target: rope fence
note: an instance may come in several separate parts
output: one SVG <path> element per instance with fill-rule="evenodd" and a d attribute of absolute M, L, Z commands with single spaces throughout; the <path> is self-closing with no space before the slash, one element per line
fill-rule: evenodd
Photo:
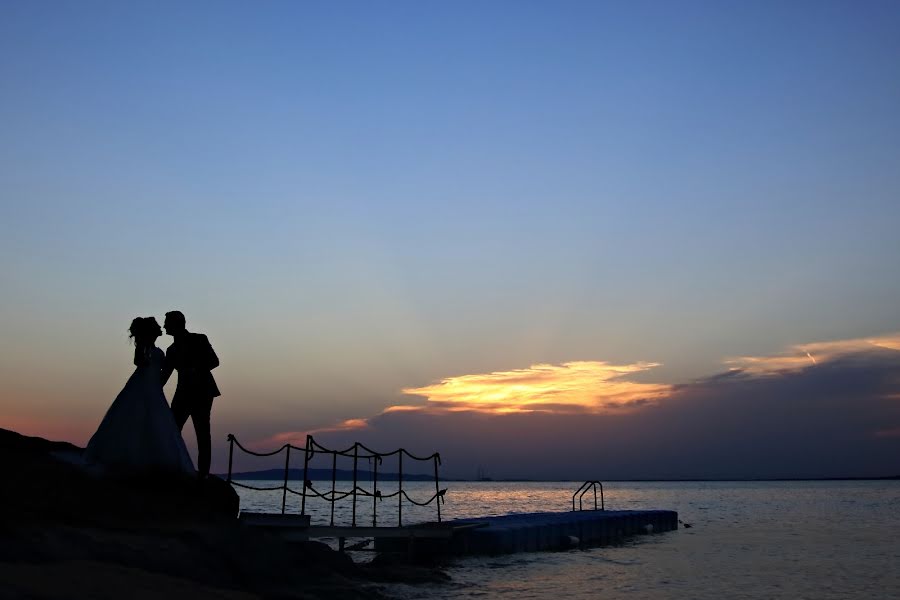
<path fill-rule="evenodd" d="M 229 444 L 229 456 L 227 481 L 233 486 L 256 491 L 269 491 L 282 490 L 282 506 L 281 513 L 285 514 L 288 493 L 301 497 L 301 515 L 305 515 L 307 498 L 319 498 L 330 504 L 330 525 L 334 526 L 335 503 L 351 497 L 352 507 L 352 526 L 357 527 L 357 506 L 360 499 L 372 498 L 372 527 L 378 527 L 377 514 L 378 502 L 397 497 L 397 510 L 398 526 L 402 526 L 403 502 L 423 507 L 435 503 L 438 523 L 442 521 L 441 505 L 445 500 L 446 488 L 441 490 L 439 477 L 440 453 L 434 453 L 428 456 L 417 456 L 402 448 L 386 453 L 378 452 L 358 442 L 342 450 L 329 449 L 315 441 L 311 435 L 307 435 L 305 447 L 301 448 L 288 443 L 271 452 L 255 452 L 241 445 L 233 434 L 227 436 Z M 279 486 L 254 486 L 232 480 L 235 447 L 248 455 L 259 457 L 270 457 L 285 452 L 283 484 Z M 414 462 L 433 462 L 434 484 L 434 494 L 426 501 L 415 501 L 403 488 L 403 467 L 404 457 Z M 331 490 L 317 490 L 308 476 L 310 462 L 317 455 L 331 455 Z M 390 494 L 383 494 L 378 488 L 378 468 L 385 458 L 397 456 L 398 464 L 397 479 L 398 489 Z M 299 492 L 289 486 L 291 450 L 304 452 L 303 487 Z M 348 490 L 338 490 L 337 485 L 337 457 L 353 458 L 352 487 Z M 365 459 L 372 467 L 372 490 L 359 486 L 359 462 Z"/>

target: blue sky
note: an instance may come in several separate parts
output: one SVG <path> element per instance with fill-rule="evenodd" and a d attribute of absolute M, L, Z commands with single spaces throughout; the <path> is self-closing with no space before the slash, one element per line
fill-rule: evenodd
<path fill-rule="evenodd" d="M 223 400 L 217 406 L 218 429 L 303 430 L 374 414 L 402 400 L 402 389 L 426 386 L 443 378 L 578 361 L 660 362 L 637 378 L 670 384 L 718 372 L 727 356 L 774 354 L 794 344 L 884 335 L 900 329 L 900 239 L 900 6 L 892 2 L 758 2 L 228 3 L 9 2 L 0 5 L 0 270 L 4 291 L 0 324 L 13 342 L 0 351 L 8 423 L 59 419 L 88 434 L 131 369 L 124 331 L 132 317 L 181 309 L 192 327 L 208 334 L 222 357 Z"/>

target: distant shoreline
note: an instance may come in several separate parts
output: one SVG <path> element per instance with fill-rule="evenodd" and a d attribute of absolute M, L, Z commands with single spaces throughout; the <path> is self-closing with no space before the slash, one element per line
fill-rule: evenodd
<path fill-rule="evenodd" d="M 679 478 L 661 479 L 645 478 L 623 479 L 605 479 L 602 483 L 703 483 L 756 482 L 794 482 L 877 481 L 900 481 L 900 475 L 874 477 L 843 477 L 749 478 Z M 488 480 L 484 479 L 441 477 L 439 481 L 444 482 L 489 483 L 544 483 L 559 482 L 582 483 L 582 479 L 493 478 Z M 284 479 L 284 469 L 268 469 L 257 471 L 233 473 L 232 480 L 258 480 L 275 481 Z M 309 473 L 311 480 L 316 481 L 330 480 L 332 476 L 331 469 L 311 469 Z M 404 482 L 434 482 L 433 475 L 403 474 Z M 353 471 L 337 470 L 335 481 L 353 481 Z M 378 481 L 396 482 L 399 478 L 396 473 L 378 473 Z M 288 479 L 296 481 L 303 478 L 303 469 L 289 469 Z M 372 473 L 368 471 L 357 473 L 357 481 L 363 482 L 372 480 Z M 223 473 L 218 476 L 227 480 L 227 473 Z"/>

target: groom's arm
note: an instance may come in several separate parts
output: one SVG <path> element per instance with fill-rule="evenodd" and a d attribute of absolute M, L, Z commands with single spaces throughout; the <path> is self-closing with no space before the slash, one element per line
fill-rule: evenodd
<path fill-rule="evenodd" d="M 207 336 L 201 334 L 204 345 L 204 368 L 211 371 L 220 365 L 219 360 L 208 339 Z"/>

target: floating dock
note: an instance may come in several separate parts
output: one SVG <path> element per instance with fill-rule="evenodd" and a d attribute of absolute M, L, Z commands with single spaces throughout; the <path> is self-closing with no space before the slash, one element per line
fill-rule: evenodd
<path fill-rule="evenodd" d="M 619 543 L 632 536 L 672 531 L 678 528 L 678 512 L 665 510 L 619 511 L 606 510 L 529 513 L 471 519 L 463 519 L 398 527 L 360 527 L 310 526 L 309 516 L 242 513 L 241 521 L 248 525 L 266 529 L 292 542 L 318 538 L 336 538 L 342 550 L 346 539 L 374 538 L 376 551 L 416 554 L 482 555 L 561 550 L 578 547 L 590 547 Z"/>
<path fill-rule="evenodd" d="M 409 538 L 420 537 L 414 541 L 416 553 L 446 553 L 460 555 L 504 554 L 521 552 L 561 550 L 576 547 L 589 547 L 618 543 L 633 535 L 659 533 L 676 530 L 678 526 L 678 512 L 665 510 L 631 511 L 585 511 L 525 513 L 493 517 L 457 520 L 431 525 L 448 529 L 452 533 L 444 539 L 416 536 L 412 531 Z M 375 550 L 387 552 L 403 552 L 412 541 L 398 536 L 388 538 L 375 538 Z"/>
<path fill-rule="evenodd" d="M 657 510 L 607 511 L 605 507 L 603 484 L 598 480 L 586 480 L 572 495 L 572 511 L 529 513 L 442 521 L 441 509 L 447 489 L 441 489 L 438 474 L 440 453 L 417 457 L 403 448 L 387 453 L 379 453 L 357 442 L 342 451 L 325 448 L 308 435 L 304 449 L 287 444 L 272 452 L 258 453 L 245 448 L 229 433 L 229 467 L 227 481 L 236 487 L 261 491 L 282 490 L 281 515 L 241 511 L 240 520 L 249 526 L 264 529 L 290 541 L 304 541 L 316 538 L 333 538 L 338 540 L 340 550 L 344 550 L 346 539 L 374 539 L 376 552 L 408 552 L 410 556 L 425 554 L 501 554 L 534 551 L 546 551 L 617 543 L 636 534 L 660 533 L 678 529 L 678 516 L 675 511 Z M 232 480 L 233 454 L 236 448 L 253 456 L 272 456 L 285 452 L 283 483 L 279 486 L 256 486 Z M 420 506 L 435 505 L 437 522 L 395 527 L 377 526 L 376 513 L 378 499 L 397 498 L 397 522 L 402 523 L 403 500 Z M 425 501 L 414 501 L 403 488 L 403 456 L 409 460 L 433 463 L 435 493 Z M 317 454 L 331 456 L 331 489 L 316 489 L 308 478 L 310 460 Z M 392 455 L 398 458 L 397 490 L 388 494 L 379 492 L 377 464 Z M 312 525 L 305 511 L 307 497 L 321 499 L 331 505 L 329 525 Z M 303 485 L 300 491 L 289 488 L 291 449 L 304 452 Z M 353 459 L 353 484 L 351 489 L 336 489 L 338 456 Z M 334 525 L 335 503 L 348 498 L 352 506 L 350 526 Z M 372 527 L 357 525 L 357 503 L 372 498 Z M 359 460 L 373 461 L 372 489 L 365 489 L 358 484 L 368 476 L 360 477 Z M 288 492 L 301 497 L 301 514 L 285 514 Z M 585 509 L 584 496 L 593 496 L 593 509 Z"/>

